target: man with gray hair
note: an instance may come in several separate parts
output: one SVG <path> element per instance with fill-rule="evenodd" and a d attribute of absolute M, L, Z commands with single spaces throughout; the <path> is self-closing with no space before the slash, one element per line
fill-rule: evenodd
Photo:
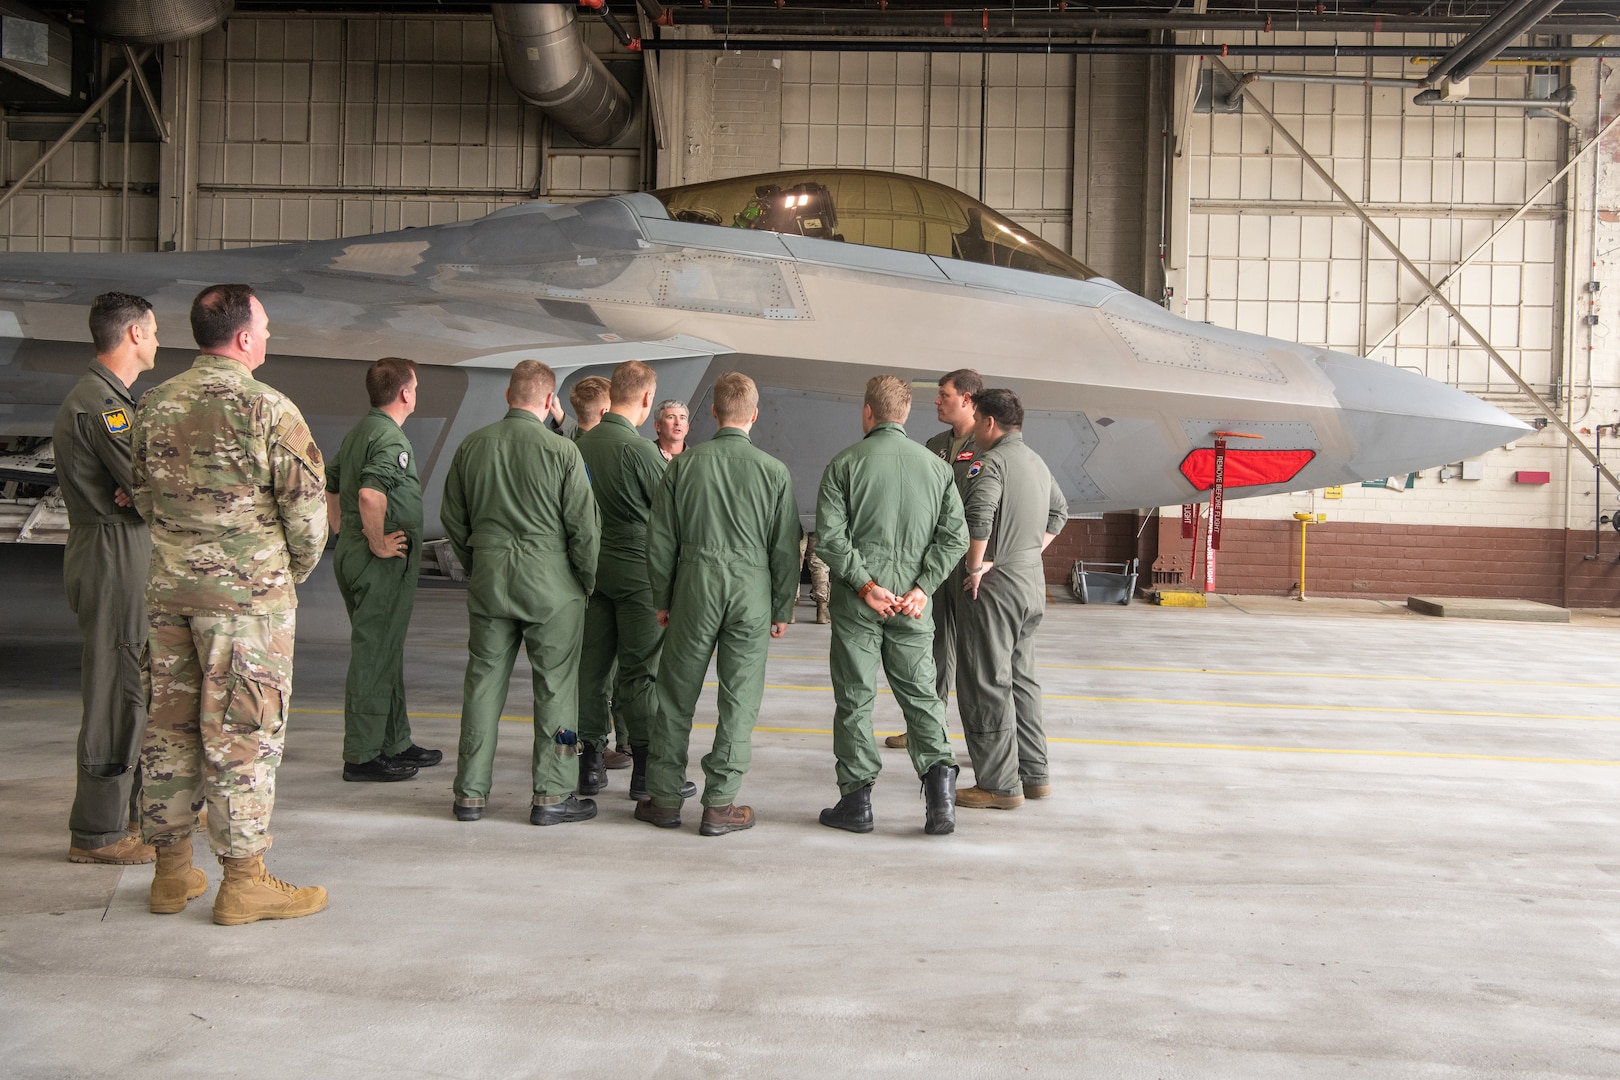
<path fill-rule="evenodd" d="M 689 411 L 685 401 L 671 398 L 659 403 L 654 413 L 654 427 L 658 449 L 666 463 L 685 451 L 685 438 L 690 429 Z"/>

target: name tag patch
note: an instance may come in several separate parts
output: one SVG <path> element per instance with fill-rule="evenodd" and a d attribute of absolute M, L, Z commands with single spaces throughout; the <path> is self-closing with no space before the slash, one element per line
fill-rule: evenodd
<path fill-rule="evenodd" d="M 110 434 L 120 434 L 129 430 L 130 426 L 130 421 L 127 411 L 122 407 L 102 412 L 101 416 L 107 429 Z"/>
<path fill-rule="evenodd" d="M 964 450 L 958 454 L 955 460 L 958 462 L 973 460 L 973 451 Z"/>

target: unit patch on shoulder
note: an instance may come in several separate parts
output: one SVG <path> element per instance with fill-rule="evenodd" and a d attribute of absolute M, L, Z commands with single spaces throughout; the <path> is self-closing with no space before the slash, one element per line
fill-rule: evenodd
<path fill-rule="evenodd" d="M 957 455 L 956 460 L 957 462 L 968 461 L 972 461 L 974 456 L 973 450 L 963 450 Z"/>
<path fill-rule="evenodd" d="M 409 453 L 405 451 L 400 451 L 397 460 L 400 468 L 403 469 L 407 468 L 409 464 Z"/>
<path fill-rule="evenodd" d="M 974 460 L 967 472 L 967 476 L 970 478 L 976 477 L 982 471 L 982 461 L 978 460 Z"/>
<path fill-rule="evenodd" d="M 116 408 L 103 412 L 101 415 L 108 432 L 112 434 L 120 434 L 129 430 L 131 425 L 127 410 L 123 408 Z"/>

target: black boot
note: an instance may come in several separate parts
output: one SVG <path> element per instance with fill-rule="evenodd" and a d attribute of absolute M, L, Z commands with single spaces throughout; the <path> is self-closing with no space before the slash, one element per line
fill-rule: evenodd
<path fill-rule="evenodd" d="M 632 768 L 627 796 L 632 800 L 638 802 L 649 799 L 650 795 L 646 788 L 646 776 L 649 751 L 648 747 L 638 748 L 633 746 L 629 749 L 632 757 Z M 684 781 L 679 795 L 684 799 L 697 796 L 697 787 L 693 781 Z"/>
<path fill-rule="evenodd" d="M 924 833 L 932 835 L 952 834 L 955 826 L 955 790 L 959 766 L 940 763 L 930 768 L 923 778 L 923 786 L 927 805 Z"/>
<path fill-rule="evenodd" d="M 606 770 L 603 750 L 584 742 L 579 759 L 579 775 L 577 793 L 586 796 L 596 795 L 607 786 Z"/>
<path fill-rule="evenodd" d="M 651 798 L 645 787 L 649 754 L 649 748 L 632 746 L 630 751 L 632 759 L 631 773 L 628 788 L 628 797 L 637 802 Z"/>
<path fill-rule="evenodd" d="M 820 811 L 820 821 L 823 825 L 858 833 L 869 833 L 874 829 L 870 800 L 872 785 L 868 784 L 850 793 L 843 795 L 836 806 Z"/>

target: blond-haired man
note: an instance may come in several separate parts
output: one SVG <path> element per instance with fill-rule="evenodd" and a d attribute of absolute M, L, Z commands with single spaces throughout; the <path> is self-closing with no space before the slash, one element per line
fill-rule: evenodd
<path fill-rule="evenodd" d="M 701 763 L 706 777 L 700 833 L 713 837 L 753 826 L 753 808 L 734 804 L 751 758 L 751 734 L 762 701 L 768 639 L 784 634 L 797 587 L 799 527 L 788 468 L 752 445 L 748 434 L 758 416 L 758 389 L 748 376 L 729 371 L 714 382 L 712 411 L 720 428 L 712 441 L 690 448 L 670 462 L 656 495 L 647 537 L 648 570 L 658 622 L 667 628 L 657 687 L 658 713 L 651 733 L 647 799 L 637 803 L 636 817 L 660 827 L 678 828 L 693 716 L 710 657 L 717 652 L 718 712 L 713 748 Z"/>
<path fill-rule="evenodd" d="M 468 436 L 456 451 L 445 483 L 441 519 L 454 551 L 468 571 L 469 657 L 466 672 L 453 812 L 458 821 L 481 818 L 490 790 L 498 724 L 520 642 L 526 648 L 532 671 L 534 697 L 531 824 L 548 825 L 586 820 L 596 815 L 595 802 L 575 797 L 578 663 L 587 597 L 595 584 L 600 525 L 585 466 L 573 442 L 548 430 L 543 422 L 555 400 L 555 375 L 549 367 L 531 359 L 516 364 L 506 394 L 509 410 L 503 419 Z"/>
<path fill-rule="evenodd" d="M 953 832 L 956 766 L 945 726 L 944 704 L 935 691 L 930 598 L 968 548 L 968 537 L 961 502 L 949 467 L 938 457 L 907 438 L 904 426 L 912 404 L 911 385 L 890 374 L 869 379 L 862 408 L 863 440 L 838 454 L 824 472 L 816 502 L 819 549 L 833 576 L 830 666 L 835 698 L 834 747 L 840 802 L 820 815 L 822 825 L 865 833 L 873 829 L 870 793 L 882 764 L 870 724 L 879 661 L 905 718 L 911 759 L 926 796 L 925 833 Z"/>

